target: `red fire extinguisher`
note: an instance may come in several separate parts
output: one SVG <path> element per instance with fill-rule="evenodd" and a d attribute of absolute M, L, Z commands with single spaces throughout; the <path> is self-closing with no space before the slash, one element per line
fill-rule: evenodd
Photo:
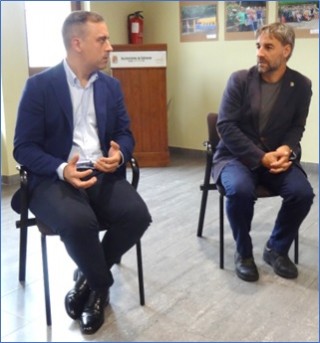
<path fill-rule="evenodd" d="M 138 11 L 128 15 L 128 32 L 129 44 L 143 44 L 143 21 L 144 17 L 141 15 L 142 11 Z"/>

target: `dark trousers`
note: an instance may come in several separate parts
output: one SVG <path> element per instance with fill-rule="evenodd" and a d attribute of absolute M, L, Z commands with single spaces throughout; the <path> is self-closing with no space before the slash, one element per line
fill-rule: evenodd
<path fill-rule="evenodd" d="M 254 211 L 254 205 L 257 198 L 255 192 L 255 187 L 258 182 L 264 185 L 283 198 L 282 204 L 277 216 L 275 222 L 269 241 L 269 247 L 280 253 L 287 254 L 301 224 L 307 215 L 313 202 L 314 194 L 312 188 L 303 171 L 297 165 L 292 165 L 288 171 L 278 174 L 271 174 L 266 168 L 261 167 L 254 171 L 250 170 L 239 161 L 235 160 L 225 166 L 221 173 L 219 182 L 223 185 L 226 193 L 226 208 L 227 214 L 236 244 L 237 251 L 243 257 L 251 257 L 253 249 L 250 234 L 251 227 Z"/>
<path fill-rule="evenodd" d="M 99 174 L 97 183 L 89 189 L 77 189 L 63 181 L 45 181 L 36 187 L 31 197 L 30 208 L 36 217 L 58 234 L 65 245 L 67 252 L 87 278 L 89 284 L 92 289 L 97 290 L 112 286 L 113 280 L 110 269 L 114 263 L 140 239 L 152 221 L 146 205 L 140 196 L 128 181 L 111 174 Z M 101 241 L 99 235 L 100 229 L 109 227 Z"/>

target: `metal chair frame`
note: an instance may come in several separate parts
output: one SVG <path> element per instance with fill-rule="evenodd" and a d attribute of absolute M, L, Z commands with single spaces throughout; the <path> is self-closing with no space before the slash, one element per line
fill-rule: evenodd
<path fill-rule="evenodd" d="M 28 174 L 26 169 L 23 165 L 18 167 L 20 178 L 20 186 L 21 206 L 20 219 L 16 221 L 16 228 L 20 229 L 19 258 L 19 280 L 21 283 L 25 282 L 26 276 L 27 244 L 28 227 L 37 226 L 41 234 L 41 241 L 42 263 L 43 271 L 44 288 L 46 317 L 46 321 L 48 326 L 52 325 L 50 294 L 49 281 L 48 262 L 46 237 L 56 235 L 49 228 L 34 217 L 29 217 L 29 211 L 28 206 L 29 202 L 28 193 Z M 141 306 L 145 305 L 145 295 L 144 288 L 143 269 L 142 258 L 141 241 L 139 240 L 136 244 L 137 266 L 139 288 L 140 304 Z M 140 175 L 140 170 L 136 159 L 132 157 L 129 163 L 132 170 L 132 178 L 131 183 L 135 189 L 137 189 Z M 107 230 L 107 228 L 102 228 L 101 231 Z"/>
<path fill-rule="evenodd" d="M 202 144 L 206 147 L 206 162 L 204 180 L 200 187 L 202 193 L 199 216 L 197 232 L 197 237 L 202 237 L 207 201 L 209 191 L 216 190 L 219 194 L 219 256 L 220 260 L 219 263 L 220 269 L 224 269 L 224 201 L 225 193 L 223 187 L 211 181 L 212 159 L 219 141 L 219 137 L 216 127 L 218 114 L 209 112 L 207 116 L 208 133 L 209 139 Z M 279 195 L 273 193 L 265 187 L 259 184 L 256 189 L 257 198 L 262 198 L 278 196 Z M 297 265 L 299 261 L 299 235 L 297 235 L 294 241 L 294 261 Z"/>

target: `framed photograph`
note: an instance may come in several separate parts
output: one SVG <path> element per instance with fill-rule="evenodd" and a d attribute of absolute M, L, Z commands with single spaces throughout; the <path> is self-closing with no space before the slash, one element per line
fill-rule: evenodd
<path fill-rule="evenodd" d="M 267 24 L 267 17 L 268 1 L 225 1 L 225 40 L 251 40 L 255 39 L 255 33 L 258 28 L 263 25 Z"/>
<path fill-rule="evenodd" d="M 277 6 L 277 21 L 287 24 L 295 28 L 296 38 L 314 38 L 319 37 L 319 1 L 278 1 Z"/>
<path fill-rule="evenodd" d="M 186 42 L 209 41 L 218 39 L 218 29 L 217 6 L 217 1 L 180 1 L 180 42 Z"/>

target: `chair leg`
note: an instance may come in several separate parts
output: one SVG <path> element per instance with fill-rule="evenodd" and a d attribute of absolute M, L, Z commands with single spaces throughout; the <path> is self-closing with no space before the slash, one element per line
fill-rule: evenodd
<path fill-rule="evenodd" d="M 141 241 L 139 240 L 136 244 L 137 260 L 138 278 L 139 282 L 139 286 L 140 302 L 141 306 L 144 306 L 145 304 L 144 284 L 143 275 L 142 255 L 141 250 Z"/>
<path fill-rule="evenodd" d="M 26 269 L 27 246 L 27 240 L 28 228 L 26 227 L 22 228 L 20 228 L 20 238 L 19 257 L 19 280 L 20 282 L 24 282 L 25 281 Z"/>
<path fill-rule="evenodd" d="M 46 314 L 47 326 L 51 326 L 52 322 L 51 317 L 51 311 L 50 294 L 49 285 L 48 264 L 47 255 L 46 236 L 42 234 L 41 233 L 41 238 L 42 258 L 43 268 L 44 288 L 45 298 Z"/>
<path fill-rule="evenodd" d="M 298 264 L 299 262 L 299 235 L 297 232 L 297 235 L 294 241 L 294 260 L 295 264 Z"/>
<path fill-rule="evenodd" d="M 197 234 L 198 237 L 202 237 L 202 234 L 204 222 L 206 208 L 208 195 L 208 190 L 203 188 L 202 193 L 203 191 L 202 196 L 201 203 L 199 217 L 198 225 Z"/>
<path fill-rule="evenodd" d="M 221 193 L 220 195 L 219 200 L 219 225 L 220 243 L 220 269 L 224 269 L 224 197 Z"/>

